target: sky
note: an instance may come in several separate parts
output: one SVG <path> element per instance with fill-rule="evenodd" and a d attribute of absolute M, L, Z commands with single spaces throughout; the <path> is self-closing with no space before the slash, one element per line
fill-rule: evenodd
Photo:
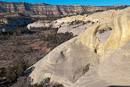
<path fill-rule="evenodd" d="M 74 5 L 80 5 L 78 4 L 83 5 L 92 5 L 99 6 L 114 5 L 130 5 L 130 0 L 0 0 L 0 1 L 13 2 L 21 2 L 36 3 L 43 3 L 55 5 L 69 5 L 67 4 Z"/>

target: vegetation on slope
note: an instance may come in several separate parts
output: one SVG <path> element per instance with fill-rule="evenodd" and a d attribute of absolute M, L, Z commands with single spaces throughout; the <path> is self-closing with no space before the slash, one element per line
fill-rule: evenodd
<path fill-rule="evenodd" d="M 59 29 L 45 28 L 37 28 L 29 30 L 25 27 L 22 27 L 15 30 L 8 31 L 2 32 L 1 30 L 0 35 L 0 52 L 1 50 L 0 61 L 4 63 L 1 65 L 0 66 L 0 87 L 8 87 L 12 86 L 13 87 L 18 87 L 14 85 L 17 84 L 18 86 L 19 87 L 63 87 L 59 84 L 55 84 L 55 85 L 51 83 L 49 85 L 51 86 L 45 86 L 45 84 L 41 86 L 37 85 L 32 86 L 28 84 L 27 79 L 24 72 L 28 67 L 35 63 L 42 58 L 49 52 L 54 48 L 60 44 L 74 37 L 72 33 L 65 32 L 67 33 L 59 33 L 58 35 L 57 30 Z M 39 47 L 39 48 L 37 47 L 38 45 Z M 5 63 L 3 62 L 6 61 Z M 2 50 L 3 49 L 5 50 Z M 24 82 L 21 82 L 22 81 Z"/>

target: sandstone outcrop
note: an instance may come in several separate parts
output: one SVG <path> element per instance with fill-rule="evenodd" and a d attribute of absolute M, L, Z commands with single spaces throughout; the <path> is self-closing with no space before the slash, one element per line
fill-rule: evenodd
<path fill-rule="evenodd" d="M 40 83 L 46 79 L 47 78 L 51 78 L 51 82 L 55 82 L 62 83 L 67 86 L 72 84 L 73 83 L 87 71 L 87 69 L 98 64 L 98 55 L 90 51 L 89 50 L 88 48 L 84 48 L 84 47 L 81 43 L 76 41 L 78 39 L 76 38 L 73 39 L 59 46 L 49 53 L 48 55 L 33 66 L 32 65 L 32 69 L 34 66 L 34 69 L 30 76 L 32 79 L 32 84 L 39 83 Z M 40 74 L 35 74 L 38 73 Z M 40 67 L 39 65 L 40 63 Z"/>
<path fill-rule="evenodd" d="M 35 22 L 27 25 L 28 30 L 29 29 L 34 28 L 48 28 L 52 26 L 52 24 L 47 22 L 37 21 Z"/>
<path fill-rule="evenodd" d="M 72 35 L 79 35 L 79 34 L 84 32 L 87 28 L 93 25 L 93 24 L 98 22 L 95 22 L 95 19 L 93 23 L 93 19 L 92 21 L 87 19 L 87 15 L 88 17 L 87 13 L 86 15 L 80 15 L 68 17 L 63 18 L 52 21 L 44 21 L 46 20 L 42 21 L 37 21 L 33 23 L 27 25 L 28 30 L 29 29 L 34 28 L 58 28 L 57 34 L 58 33 L 64 33 L 69 32 L 74 34 Z"/>
<path fill-rule="evenodd" d="M 129 45 L 122 48 L 119 47 L 121 47 L 127 43 L 130 38 L 130 8 L 127 8 L 123 10 L 118 10 L 116 11 L 114 10 L 96 13 L 89 16 L 88 15 L 88 20 L 94 20 L 98 22 L 96 23 L 90 27 L 84 32 L 78 36 L 64 43 L 57 47 L 42 59 L 27 70 L 28 71 L 32 69 L 33 67 L 33 69 L 29 76 L 31 79 L 32 84 L 36 84 L 37 83 L 39 84 L 43 82 L 46 78 L 50 78 L 51 82 L 55 82 L 63 84 L 63 85 L 68 87 L 74 84 L 72 87 L 102 87 L 110 85 L 130 85 L 129 80 L 130 82 L 129 76 L 130 72 L 129 71 L 129 54 L 128 56 L 129 51 L 129 49 L 127 53 L 127 48 L 129 48 Z M 113 53 L 113 52 L 117 50 L 119 48 L 120 48 L 117 52 Z M 102 64 L 97 67 L 96 65 L 100 64 L 98 63 Z M 80 79 L 78 79 L 82 76 L 84 76 Z M 116 75 L 116 71 L 117 69 L 117 73 Z"/>
<path fill-rule="evenodd" d="M 47 27 L 51 28 L 50 27 L 54 28 L 58 28 L 57 34 L 58 33 L 62 33 L 69 32 L 74 34 L 72 35 L 78 35 L 82 33 L 87 29 L 92 26 L 92 25 L 102 21 L 108 20 L 109 19 L 116 14 L 117 11 L 115 10 L 110 10 L 106 12 L 100 12 L 90 15 L 87 14 L 83 15 L 79 15 L 68 17 L 63 18 L 55 20 L 56 21 L 49 22 L 37 21 L 33 23 L 27 25 L 28 29 L 30 29 L 34 27 L 35 28 L 42 28 L 40 27 L 45 28 L 49 28 Z M 96 35 L 99 36 L 101 35 Z"/>
<path fill-rule="evenodd" d="M 69 32 L 73 33 L 73 35 L 78 35 L 84 32 L 88 27 L 92 26 L 95 22 L 91 21 L 92 20 L 87 20 L 87 16 L 89 15 L 79 15 L 75 16 L 67 17 L 60 19 L 59 19 L 55 21 L 54 20 L 53 27 L 59 28 L 58 31 L 58 33 L 62 33 Z"/>
<path fill-rule="evenodd" d="M 130 51 L 130 40 L 126 45 L 122 47 L 117 50 L 112 54 L 111 55 L 111 56 L 106 59 L 100 64 L 96 67 L 89 71 L 78 80 L 76 82 L 73 86 L 68 86 L 71 87 L 121 87 L 119 86 L 125 87 L 130 86 L 130 77 L 129 79 L 130 73 L 130 53 L 129 55 Z"/>
<path fill-rule="evenodd" d="M 98 23 L 101 22 L 108 20 L 113 16 L 115 15 L 117 11 L 115 10 L 108 10 L 110 11 L 105 12 L 107 11 L 103 12 L 100 12 L 90 15 L 85 14 L 87 15 L 79 15 L 75 16 L 67 17 L 60 19 L 56 20 L 53 25 L 54 26 L 59 28 L 58 31 L 58 33 L 72 32 L 74 35 L 78 35 L 82 33 L 87 29 L 93 25 Z"/>

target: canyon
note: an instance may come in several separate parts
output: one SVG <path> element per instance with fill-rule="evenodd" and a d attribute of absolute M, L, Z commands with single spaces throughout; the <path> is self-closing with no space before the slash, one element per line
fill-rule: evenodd
<path fill-rule="evenodd" d="M 53 5 L 49 4 L 41 3 L 32 4 L 23 2 L 6 2 L 0 1 L 0 54 L 0 87 L 110 87 L 130 86 L 130 77 L 129 79 L 130 71 L 130 16 L 130 7 L 126 5 L 106 6 L 100 6 L 78 5 Z"/>

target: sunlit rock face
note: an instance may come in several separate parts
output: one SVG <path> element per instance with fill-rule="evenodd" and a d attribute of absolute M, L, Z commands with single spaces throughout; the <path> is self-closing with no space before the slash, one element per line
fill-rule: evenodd
<path fill-rule="evenodd" d="M 130 49 L 130 41 L 122 47 L 117 50 L 113 53 L 112 54 L 111 56 L 106 59 L 100 64 L 96 67 L 91 70 L 84 75 L 71 86 L 67 86 L 70 87 L 116 87 L 120 86 L 125 87 L 130 85 L 130 80 L 129 76 L 130 72 L 130 53 L 129 55 Z"/>
<path fill-rule="evenodd" d="M 74 35 L 78 35 L 82 33 L 88 28 L 94 24 L 95 22 L 92 21 L 87 19 L 87 15 L 88 17 L 87 13 L 86 15 L 79 15 L 68 17 L 64 17 L 66 18 L 59 19 L 55 21 L 54 22 L 53 26 L 59 28 L 57 33 L 62 33 L 69 32 L 73 34 Z"/>
<path fill-rule="evenodd" d="M 129 64 L 129 61 L 128 62 L 127 59 L 129 60 L 129 55 L 124 55 L 129 53 L 127 51 L 122 51 L 118 53 L 118 51 L 113 54 L 112 53 L 122 46 L 126 44 L 128 41 L 130 37 L 130 8 L 128 8 L 123 10 L 101 12 L 88 16 L 89 21 L 90 20 L 97 20 L 97 23 L 96 23 L 87 29 L 83 33 L 76 37 L 64 43 L 57 47 L 48 54 L 42 59 L 31 67 L 29 68 L 34 68 L 34 70 L 30 73 L 29 77 L 31 77 L 31 83 L 34 84 L 40 83 L 44 81 L 48 76 L 51 80 L 51 82 L 55 82 L 63 84 L 63 85 L 68 87 L 74 84 L 72 87 L 105 87 L 102 85 L 116 85 L 120 84 L 125 85 L 130 85 L 130 79 L 128 78 L 124 78 L 126 77 L 130 74 L 128 70 L 129 67 L 126 64 L 126 69 L 124 69 L 125 65 L 124 61 L 127 64 Z M 102 64 L 97 67 L 99 68 L 96 68 L 99 63 L 101 63 Z M 126 48 L 122 48 L 122 50 L 128 50 Z M 126 57 L 126 60 L 122 59 Z M 116 69 L 118 73 L 117 75 L 116 73 Z M 83 76 L 81 80 L 80 79 L 81 76 Z M 122 57 L 118 56 L 120 55 L 124 57 Z M 121 78 L 118 76 L 120 74 Z M 83 75 L 85 74 L 85 78 Z M 88 78 L 92 78 L 92 80 L 90 79 Z M 86 77 L 89 76 L 90 74 L 90 77 Z M 120 83 L 118 82 L 123 81 Z M 123 78 L 123 80 L 120 79 Z M 97 16 L 96 18 L 94 17 Z M 117 59 L 117 64 L 116 62 Z M 117 67 L 119 66 L 120 68 Z M 102 83 L 101 85 L 99 84 Z"/>
<path fill-rule="evenodd" d="M 129 22 L 130 24 L 129 14 L 129 10 L 130 12 L 129 8 L 126 9 L 121 11 L 117 11 L 115 15 L 111 17 L 107 20 L 106 19 L 102 20 L 102 22 L 98 24 L 96 24 L 85 31 L 80 37 L 81 37 L 80 40 L 81 42 L 92 50 L 95 51 L 96 49 L 97 54 L 101 55 L 102 56 L 108 54 L 108 55 L 115 51 L 118 48 L 122 46 L 128 41 L 130 36 L 129 31 L 130 33 L 129 27 L 130 29 Z"/>
<path fill-rule="evenodd" d="M 96 23 L 98 22 L 95 22 L 95 19 L 94 21 L 92 20 L 87 19 L 88 15 L 87 14 L 85 15 L 79 15 L 68 17 L 63 18 L 52 21 L 44 21 L 46 20 L 37 21 L 33 23 L 28 24 L 27 27 L 28 29 L 37 28 L 45 28 L 43 29 L 50 28 L 56 28 L 58 29 L 57 33 L 64 33 L 68 32 L 73 34 L 74 35 L 78 35 L 82 33 L 91 26 Z"/>
<path fill-rule="evenodd" d="M 0 1 L 0 14 L 3 13 L 21 13 L 23 15 L 35 17 L 40 17 L 55 16 L 61 16 L 74 15 L 78 14 L 91 12 L 105 10 L 115 8 L 120 7 L 122 6 L 96 6 L 80 5 L 53 5 L 42 3 L 31 4 L 23 2 L 6 2 Z"/>
<path fill-rule="evenodd" d="M 119 48 L 107 58 L 100 64 L 94 68 L 89 71 L 78 80 L 71 86 L 67 86 L 70 87 L 126 87 L 130 85 L 130 80 L 129 76 L 130 72 L 130 53 L 129 55 L 130 51 L 130 41 L 127 42 L 129 43 L 126 43 L 123 47 Z"/>
<path fill-rule="evenodd" d="M 82 33 L 87 29 L 93 25 L 98 23 L 103 22 L 106 20 L 108 21 L 110 18 L 114 16 L 117 12 L 116 10 L 108 10 L 110 11 L 105 12 L 107 11 L 103 12 L 100 12 L 90 15 L 85 14 L 87 15 L 80 15 L 68 17 L 62 18 L 55 21 L 54 22 L 53 26 L 59 28 L 58 31 L 58 33 L 62 33 L 69 32 L 73 33 L 74 35 L 78 35 Z"/>
<path fill-rule="evenodd" d="M 48 28 L 52 26 L 53 25 L 49 22 L 36 21 L 36 22 L 28 24 L 27 27 L 28 29 L 35 28 Z"/>

